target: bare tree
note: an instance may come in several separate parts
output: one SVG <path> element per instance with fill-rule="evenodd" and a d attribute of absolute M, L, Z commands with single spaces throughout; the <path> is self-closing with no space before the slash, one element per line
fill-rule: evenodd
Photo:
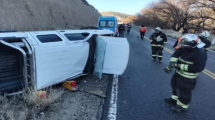
<path fill-rule="evenodd" d="M 210 30 L 213 31 L 215 30 L 215 0 L 161 0 L 152 4 L 147 8 L 143 9 L 135 21 L 139 23 L 137 24 L 146 24 L 150 26 L 157 26 L 155 25 L 165 28 L 171 28 L 176 31 L 178 31 L 186 28 L 191 30 L 195 32 L 196 31 L 200 31 L 204 29 Z"/>

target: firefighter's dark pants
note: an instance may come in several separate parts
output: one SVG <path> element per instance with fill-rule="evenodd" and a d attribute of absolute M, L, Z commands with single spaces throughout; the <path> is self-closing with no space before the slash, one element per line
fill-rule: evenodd
<path fill-rule="evenodd" d="M 119 31 L 119 37 L 124 37 L 124 31 Z"/>
<path fill-rule="evenodd" d="M 140 38 L 143 39 L 144 39 L 145 33 L 146 32 L 140 32 Z"/>
<path fill-rule="evenodd" d="M 154 59 L 159 58 L 157 59 L 161 61 L 163 56 L 162 50 L 163 52 L 163 46 L 152 46 L 152 58 Z"/>
<path fill-rule="evenodd" d="M 172 91 L 172 95 L 178 96 L 178 100 L 182 103 L 188 105 L 189 105 L 189 104 L 191 101 L 192 95 L 192 91 L 195 87 L 196 83 L 196 79 L 194 79 L 186 78 L 176 73 L 172 76 L 171 83 Z"/>
<path fill-rule="evenodd" d="M 128 27 L 127 32 L 128 35 L 130 33 L 130 29 Z"/>

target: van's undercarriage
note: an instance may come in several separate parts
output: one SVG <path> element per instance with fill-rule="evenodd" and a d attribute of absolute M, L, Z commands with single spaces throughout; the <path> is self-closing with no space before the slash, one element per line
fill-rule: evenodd
<path fill-rule="evenodd" d="M 20 52 L 19 51 L 1 44 L 0 45 L 0 93 L 8 92 L 12 92 L 14 91 L 21 90 L 24 86 L 23 66 L 23 58 Z"/>
<path fill-rule="evenodd" d="M 18 91 L 22 91 L 27 85 L 30 85 L 31 77 L 30 56 L 29 52 L 31 51 L 28 45 L 26 45 L 25 40 L 21 38 L 9 38 L 1 40 L 0 41 L 0 95 L 5 93 L 8 94 L 13 93 Z"/>

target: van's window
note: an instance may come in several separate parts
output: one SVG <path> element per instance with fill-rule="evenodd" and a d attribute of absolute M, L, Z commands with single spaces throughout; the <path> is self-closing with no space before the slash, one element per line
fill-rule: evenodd
<path fill-rule="evenodd" d="M 100 21 L 99 24 L 100 27 L 106 27 L 106 21 Z"/>
<path fill-rule="evenodd" d="M 114 21 L 108 21 L 108 27 L 114 27 L 115 24 Z"/>
<path fill-rule="evenodd" d="M 115 22 L 111 20 L 112 21 L 101 21 L 99 22 L 99 26 L 102 27 L 111 28 L 115 26 Z"/>
<path fill-rule="evenodd" d="M 40 41 L 40 42 L 44 43 L 51 42 L 58 42 L 63 40 L 58 36 L 54 34 L 49 34 L 51 35 L 38 35 L 37 37 Z"/>
<path fill-rule="evenodd" d="M 84 35 L 81 33 L 75 33 L 73 34 L 64 34 L 67 38 L 68 39 L 71 41 L 82 40 L 83 40 L 89 36 L 89 33 L 83 33 L 86 35 Z"/>

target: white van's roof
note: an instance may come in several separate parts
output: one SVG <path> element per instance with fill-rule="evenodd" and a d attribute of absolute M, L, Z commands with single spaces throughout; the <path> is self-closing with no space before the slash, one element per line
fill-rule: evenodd
<path fill-rule="evenodd" d="M 101 35 L 109 34 L 113 34 L 113 31 L 109 30 L 98 30 L 94 29 L 96 30 L 58 30 L 58 32 L 62 33 L 66 32 L 67 33 L 71 32 L 72 33 L 87 33 Z"/>
<path fill-rule="evenodd" d="M 84 30 L 56 30 L 56 32 L 60 32 L 61 33 L 65 32 L 70 33 L 68 32 L 75 33 L 87 33 L 100 35 L 109 34 L 113 34 L 113 31 L 107 30 L 96 30 L 98 29 L 92 30 L 86 30 L 82 29 Z M 54 32 L 52 31 L 30 31 L 28 32 L 14 32 L 0 33 L 0 38 L 5 37 L 27 37 L 26 33 L 36 33 L 47 32 L 45 33 L 50 32 Z"/>

